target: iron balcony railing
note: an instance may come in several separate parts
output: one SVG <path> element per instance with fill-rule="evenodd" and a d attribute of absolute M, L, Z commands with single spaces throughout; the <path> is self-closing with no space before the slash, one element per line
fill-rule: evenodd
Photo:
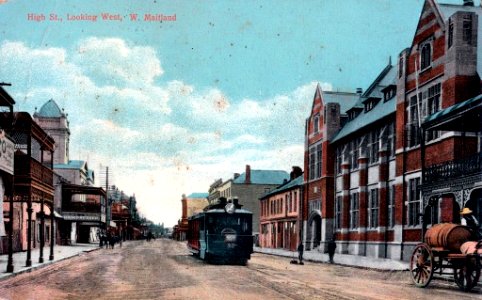
<path fill-rule="evenodd" d="M 80 202 L 73 202 L 66 200 L 64 200 L 62 204 L 62 209 L 63 211 L 72 212 L 82 212 L 97 213 L 101 214 L 101 205 L 96 203 Z"/>
<path fill-rule="evenodd" d="M 478 174 L 482 174 L 482 152 L 476 154 L 462 159 L 458 159 L 435 165 L 426 168 L 424 172 L 424 184 L 429 184 L 447 180 L 448 179 L 460 178 L 463 177 Z"/>

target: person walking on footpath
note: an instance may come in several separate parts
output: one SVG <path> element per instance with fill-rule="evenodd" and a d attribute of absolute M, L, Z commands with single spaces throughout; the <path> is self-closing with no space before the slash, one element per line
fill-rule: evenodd
<path fill-rule="evenodd" d="M 300 242 L 297 248 L 298 254 L 299 264 L 303 264 L 303 257 L 304 247 L 302 242 Z"/>
<path fill-rule="evenodd" d="M 335 236 L 334 236 L 329 240 L 328 245 L 329 262 L 332 264 L 334 263 L 334 256 L 336 248 Z"/>

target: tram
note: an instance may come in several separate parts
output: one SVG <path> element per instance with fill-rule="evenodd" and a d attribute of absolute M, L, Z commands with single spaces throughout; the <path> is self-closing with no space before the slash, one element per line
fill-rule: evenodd
<path fill-rule="evenodd" d="M 252 218 L 252 214 L 249 210 L 242 209 L 236 198 L 232 201 L 228 202 L 223 196 L 218 203 L 207 206 L 203 211 L 190 217 L 188 221 L 189 228 L 187 233 L 188 247 L 193 254 L 206 261 L 212 263 L 218 263 L 246 265 L 253 251 Z"/>

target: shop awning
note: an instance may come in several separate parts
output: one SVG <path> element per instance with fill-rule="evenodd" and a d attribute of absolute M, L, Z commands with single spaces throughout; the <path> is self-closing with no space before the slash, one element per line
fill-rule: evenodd
<path fill-rule="evenodd" d="M 469 132 L 482 132 L 482 120 L 481 116 L 482 110 L 482 94 L 475 97 L 454 105 L 428 116 L 422 124 L 422 128 L 426 130 L 462 131 Z"/>

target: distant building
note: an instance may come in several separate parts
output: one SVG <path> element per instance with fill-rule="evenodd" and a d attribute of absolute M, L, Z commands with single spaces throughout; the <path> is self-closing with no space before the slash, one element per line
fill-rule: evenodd
<path fill-rule="evenodd" d="M 259 241 L 259 247 L 284 249 L 292 251 L 296 251 L 298 243 L 300 242 L 302 221 L 301 216 L 303 181 L 302 170 L 298 167 L 293 167 L 293 171 L 290 174 L 290 180 L 269 192 L 260 198 L 260 218 Z"/>
<path fill-rule="evenodd" d="M 178 240 L 186 240 L 186 235 L 188 228 L 188 218 L 197 213 L 202 212 L 205 207 L 209 204 L 208 199 L 209 193 L 193 193 L 187 196 L 182 195 L 182 216 L 176 228 L 175 237 Z"/>
<path fill-rule="evenodd" d="M 33 116 L 36 121 L 55 141 L 56 148 L 55 149 L 53 163 L 54 171 L 57 175 L 55 179 L 56 210 L 61 214 L 62 218 L 59 218 L 59 228 L 60 243 L 67 244 L 79 242 L 97 242 L 100 231 L 104 230 L 106 219 L 106 211 L 105 192 L 100 188 L 93 188 L 95 178 L 92 170 L 88 168 L 87 162 L 80 160 L 70 160 L 69 150 L 70 136 L 69 123 L 67 117 L 68 115 L 61 110 L 55 101 L 51 99 L 44 104 L 37 113 L 37 110 Z M 70 199 L 63 199 L 67 196 Z"/>
<path fill-rule="evenodd" d="M 216 181 L 217 185 L 213 188 L 211 184 L 210 194 L 210 201 L 217 201 L 220 197 L 224 197 L 229 200 L 234 198 L 238 198 L 239 202 L 244 208 L 253 213 L 253 234 L 257 236 L 259 229 L 259 219 L 260 215 L 259 210 L 259 199 L 265 194 L 282 184 L 284 181 L 289 179 L 289 175 L 286 171 L 278 170 L 251 170 L 250 165 L 246 165 L 245 172 L 241 174 L 237 173 L 234 174 L 233 178 L 223 182 Z M 211 197 L 213 195 L 218 195 L 219 198 Z"/>

